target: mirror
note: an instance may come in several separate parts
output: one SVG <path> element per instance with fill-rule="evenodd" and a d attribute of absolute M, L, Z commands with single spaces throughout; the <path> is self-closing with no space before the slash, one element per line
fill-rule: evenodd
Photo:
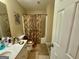
<path fill-rule="evenodd" d="M 6 6 L 4 3 L 0 2 L 0 37 L 11 37 L 10 27 L 9 24 L 8 16 Z"/>

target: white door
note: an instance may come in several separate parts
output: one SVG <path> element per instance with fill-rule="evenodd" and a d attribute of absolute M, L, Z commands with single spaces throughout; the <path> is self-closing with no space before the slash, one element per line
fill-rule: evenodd
<path fill-rule="evenodd" d="M 79 0 L 55 0 L 55 11 L 54 16 L 53 29 L 52 42 L 54 45 L 53 49 L 52 47 L 51 50 L 51 55 L 50 59 L 79 59 Z"/>

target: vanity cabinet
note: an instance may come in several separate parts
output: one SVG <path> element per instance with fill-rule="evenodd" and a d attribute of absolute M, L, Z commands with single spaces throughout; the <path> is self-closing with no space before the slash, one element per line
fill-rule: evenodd
<path fill-rule="evenodd" d="M 16 57 L 15 59 L 27 59 L 28 55 L 28 51 L 26 45 L 27 47 L 27 42 L 22 49 Z"/>

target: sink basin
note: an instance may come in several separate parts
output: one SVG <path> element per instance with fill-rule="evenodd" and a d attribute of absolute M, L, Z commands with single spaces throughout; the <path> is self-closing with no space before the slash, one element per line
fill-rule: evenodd
<path fill-rule="evenodd" d="M 11 55 L 11 52 L 10 51 L 6 51 L 2 53 L 1 52 L 0 56 L 7 56 Z"/>
<path fill-rule="evenodd" d="M 0 42 L 0 50 L 3 50 L 5 48 L 5 44 Z"/>

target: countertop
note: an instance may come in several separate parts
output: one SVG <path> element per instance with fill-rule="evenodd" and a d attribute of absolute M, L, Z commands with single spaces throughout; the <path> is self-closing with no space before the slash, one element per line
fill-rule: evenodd
<path fill-rule="evenodd" d="M 22 44 L 23 45 L 17 44 L 11 45 L 2 50 L 0 50 L 0 56 L 9 56 L 9 59 L 15 59 L 15 58 L 21 50 L 27 41 L 25 40 L 21 40 L 25 42 Z"/>

